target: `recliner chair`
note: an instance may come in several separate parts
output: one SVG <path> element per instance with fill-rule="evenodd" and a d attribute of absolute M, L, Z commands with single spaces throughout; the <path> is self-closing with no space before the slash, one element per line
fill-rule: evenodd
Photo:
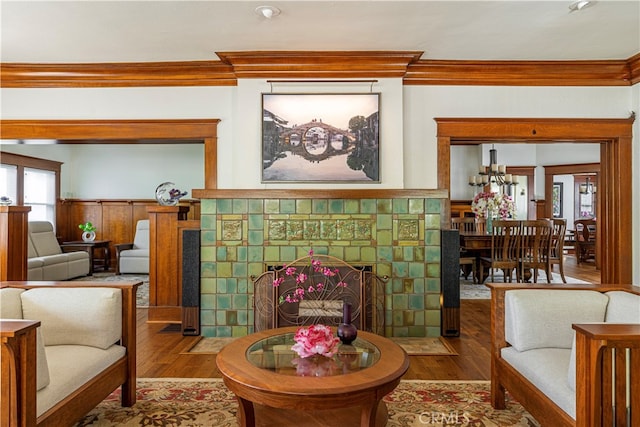
<path fill-rule="evenodd" d="M 136 225 L 136 230 L 133 243 L 115 244 L 117 261 L 116 266 L 116 274 L 130 273 L 149 274 L 149 248 L 150 244 L 149 233 L 149 220 L 139 220 Z"/>

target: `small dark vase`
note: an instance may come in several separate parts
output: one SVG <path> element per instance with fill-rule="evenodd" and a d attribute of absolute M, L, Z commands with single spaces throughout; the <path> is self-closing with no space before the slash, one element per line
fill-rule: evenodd
<path fill-rule="evenodd" d="M 351 322 L 351 311 L 352 307 L 350 303 L 344 303 L 343 308 L 343 321 L 338 327 L 337 331 L 337 335 L 340 340 L 343 344 L 349 345 L 356 339 L 357 335 L 357 329 Z"/>

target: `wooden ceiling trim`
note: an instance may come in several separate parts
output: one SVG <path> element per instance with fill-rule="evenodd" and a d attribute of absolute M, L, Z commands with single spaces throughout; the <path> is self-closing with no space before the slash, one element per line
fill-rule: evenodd
<path fill-rule="evenodd" d="M 640 52 L 627 61 L 629 66 L 630 74 L 630 80 L 632 85 L 640 82 Z"/>
<path fill-rule="evenodd" d="M 55 139 L 69 142 L 69 140 L 131 140 L 144 139 L 181 140 L 215 138 L 217 134 L 217 126 L 219 119 L 178 119 L 174 120 L 93 120 L 89 121 L 79 120 L 0 120 L 0 139 Z"/>
<path fill-rule="evenodd" d="M 423 52 L 408 51 L 279 51 L 247 51 L 243 52 L 215 52 L 223 62 L 232 66 L 238 78 L 354 78 L 367 77 L 396 78 L 404 76 L 410 63 L 418 61 Z"/>
<path fill-rule="evenodd" d="M 622 60 L 600 61 L 458 61 L 436 60 L 421 60 L 409 65 L 404 80 L 404 85 L 472 85 L 531 86 L 627 86 L 631 85 L 631 75 L 628 61 Z"/>
<path fill-rule="evenodd" d="M 136 87 L 159 86 L 237 86 L 237 80 L 232 67 L 219 61 L 191 61 L 187 62 L 120 63 L 72 64 L 47 64 L 3 63 L 0 72 L 1 86 L 8 88 L 32 87 L 41 88 L 80 87 Z"/>
<path fill-rule="evenodd" d="M 403 78 L 404 85 L 485 85 L 514 86 L 628 86 L 640 82 L 640 53 L 626 60 L 584 61 L 485 61 L 421 60 L 421 51 L 246 51 L 242 52 L 218 52 L 221 61 L 156 62 L 150 63 L 47 64 L 0 63 L 0 87 L 9 88 L 113 87 L 189 86 L 235 86 L 239 78 L 326 79 L 388 78 Z"/>

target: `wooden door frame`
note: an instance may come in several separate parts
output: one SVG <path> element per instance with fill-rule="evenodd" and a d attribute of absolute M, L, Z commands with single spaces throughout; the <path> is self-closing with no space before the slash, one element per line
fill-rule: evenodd
<path fill-rule="evenodd" d="M 503 143 L 545 143 L 568 142 L 583 143 L 588 142 L 600 144 L 600 157 L 601 171 L 598 189 L 600 196 L 600 211 L 598 221 L 602 237 L 601 282 L 612 284 L 632 284 L 632 211 L 633 201 L 628 191 L 632 186 L 632 129 L 635 117 L 626 119 L 597 119 L 493 118 L 435 118 L 437 124 L 438 188 L 445 189 L 450 192 L 450 146 L 459 143 L 468 143 L 472 141 Z M 445 217 L 448 218 L 450 208 L 448 200 L 445 207 Z"/>
<path fill-rule="evenodd" d="M 601 171 L 601 167 L 600 163 L 585 163 L 583 164 L 576 164 L 554 165 L 543 166 L 545 175 L 545 199 L 550 201 L 552 197 L 554 176 L 557 175 L 573 175 L 583 173 L 595 173 L 598 181 Z M 595 262 L 597 270 L 601 268 L 601 263 L 600 259 L 602 252 L 602 247 L 601 243 L 602 235 L 600 228 L 596 228 L 596 237 Z M 545 214 L 548 218 L 552 218 L 552 203 L 545 203 Z M 601 218 L 600 202 L 600 198 L 596 197 L 596 218 Z M 574 211 L 574 221 L 575 219 L 575 209 Z M 576 202 L 572 201 L 573 205 Z"/>
<path fill-rule="evenodd" d="M 183 120 L 0 120 L 0 139 L 45 139 L 56 140 L 58 144 L 139 144 L 162 143 L 177 144 L 198 141 L 204 143 L 204 180 L 205 188 L 217 189 L 217 129 L 218 119 L 187 119 Z"/>

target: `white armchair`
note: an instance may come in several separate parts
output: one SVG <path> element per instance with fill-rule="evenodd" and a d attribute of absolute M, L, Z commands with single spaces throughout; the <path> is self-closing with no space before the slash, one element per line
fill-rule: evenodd
<path fill-rule="evenodd" d="M 117 274 L 128 273 L 149 274 L 149 249 L 150 245 L 149 228 L 149 220 L 139 220 L 136 225 L 136 230 L 133 243 L 115 244 L 117 258 L 116 269 Z"/>

